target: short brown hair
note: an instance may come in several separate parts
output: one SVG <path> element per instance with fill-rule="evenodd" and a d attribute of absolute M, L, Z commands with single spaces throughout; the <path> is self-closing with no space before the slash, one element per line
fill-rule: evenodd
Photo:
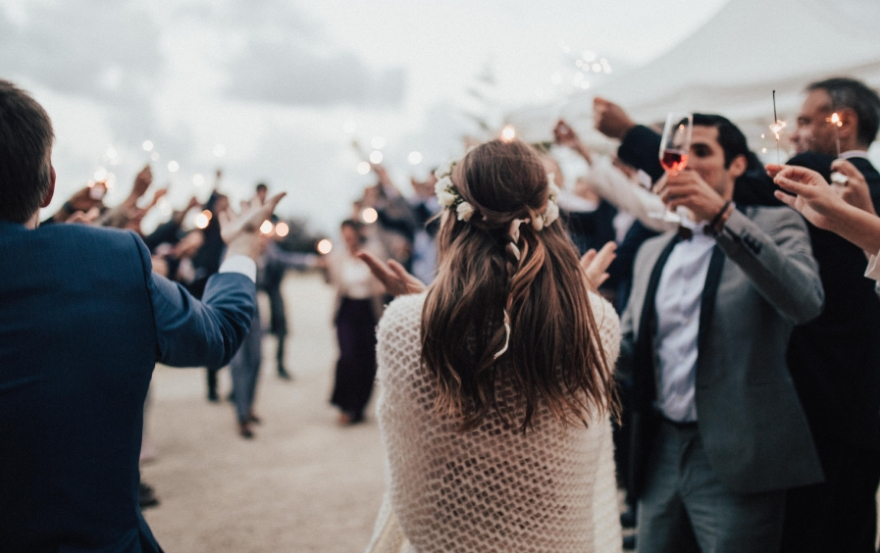
<path fill-rule="evenodd" d="M 40 206 L 51 185 L 51 150 L 54 138 L 51 121 L 45 110 L 27 93 L 8 81 L 0 80 L 0 219 L 21 223 L 26 222 Z"/>

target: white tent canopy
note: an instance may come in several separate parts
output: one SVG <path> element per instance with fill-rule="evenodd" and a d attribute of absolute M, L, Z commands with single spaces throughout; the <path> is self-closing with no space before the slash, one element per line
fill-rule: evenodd
<path fill-rule="evenodd" d="M 526 140 L 547 140 L 555 117 L 566 117 L 581 133 L 587 133 L 594 94 L 621 104 L 638 122 L 661 122 L 668 111 L 688 111 L 724 114 L 742 126 L 753 148 L 759 148 L 757 135 L 773 121 L 772 90 L 776 90 L 779 118 L 792 121 L 801 102 L 803 89 L 810 82 L 833 76 L 847 76 L 859 79 L 876 89 L 880 87 L 880 2 L 873 0 L 730 0 L 717 14 L 698 30 L 667 52 L 644 66 L 621 75 L 590 93 L 572 97 L 561 106 L 524 109 L 508 116 Z"/>

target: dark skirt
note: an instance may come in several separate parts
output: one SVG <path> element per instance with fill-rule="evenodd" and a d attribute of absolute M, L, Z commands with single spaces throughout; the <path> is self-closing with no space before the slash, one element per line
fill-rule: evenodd
<path fill-rule="evenodd" d="M 357 300 L 343 297 L 336 319 L 337 334 L 340 356 L 336 366 L 335 383 L 331 399 L 331 403 L 350 415 L 353 421 L 362 420 L 363 412 L 371 396 L 376 373 L 376 319 L 373 309 L 373 299 Z"/>

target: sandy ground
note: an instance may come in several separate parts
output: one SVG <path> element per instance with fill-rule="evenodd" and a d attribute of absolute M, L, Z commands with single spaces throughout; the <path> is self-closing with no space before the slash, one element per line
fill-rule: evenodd
<path fill-rule="evenodd" d="M 361 552 L 367 546 L 384 488 L 383 455 L 378 429 L 373 416 L 364 424 L 342 429 L 335 424 L 336 412 L 328 403 L 337 351 L 330 317 L 334 292 L 315 275 L 292 275 L 284 282 L 293 333 L 288 339 L 287 366 L 295 375 L 293 382 L 281 381 L 274 372 L 274 336 L 264 339 L 264 361 L 255 411 L 264 419 L 251 442 L 237 436 L 233 406 L 227 402 L 212 404 L 205 400 L 204 370 L 158 367 L 154 375 L 148 423 L 149 436 L 159 456 L 142 468 L 142 479 L 154 487 L 162 504 L 145 511 L 145 516 L 161 546 L 169 553 Z M 231 387 L 227 368 L 222 370 L 220 384 L 222 398 Z"/>
<path fill-rule="evenodd" d="M 275 375 L 273 336 L 264 340 L 264 361 L 255 411 L 264 419 L 255 439 L 248 442 L 237 435 L 232 404 L 206 402 L 204 370 L 158 367 L 154 375 L 147 431 L 159 457 L 142 468 L 142 479 L 154 487 L 162 505 L 145 511 L 145 517 L 167 553 L 268 553 L 283 552 L 360 553 L 367 546 L 384 488 L 384 460 L 379 433 L 371 412 L 365 424 L 342 429 L 335 424 L 336 412 L 328 403 L 337 351 L 330 317 L 335 293 L 318 276 L 290 274 L 284 284 L 293 335 L 288 338 L 287 367 L 296 375 L 293 382 L 282 381 Z M 220 390 L 224 398 L 230 387 L 228 369 L 221 371 Z M 264 319 L 269 307 L 262 301 Z"/>

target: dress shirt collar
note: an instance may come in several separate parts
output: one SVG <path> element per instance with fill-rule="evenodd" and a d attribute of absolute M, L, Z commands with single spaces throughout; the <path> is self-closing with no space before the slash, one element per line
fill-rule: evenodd
<path fill-rule="evenodd" d="M 843 152 L 839 155 L 839 159 L 863 158 L 868 159 L 868 152 L 864 150 L 848 150 L 850 151 Z"/>

